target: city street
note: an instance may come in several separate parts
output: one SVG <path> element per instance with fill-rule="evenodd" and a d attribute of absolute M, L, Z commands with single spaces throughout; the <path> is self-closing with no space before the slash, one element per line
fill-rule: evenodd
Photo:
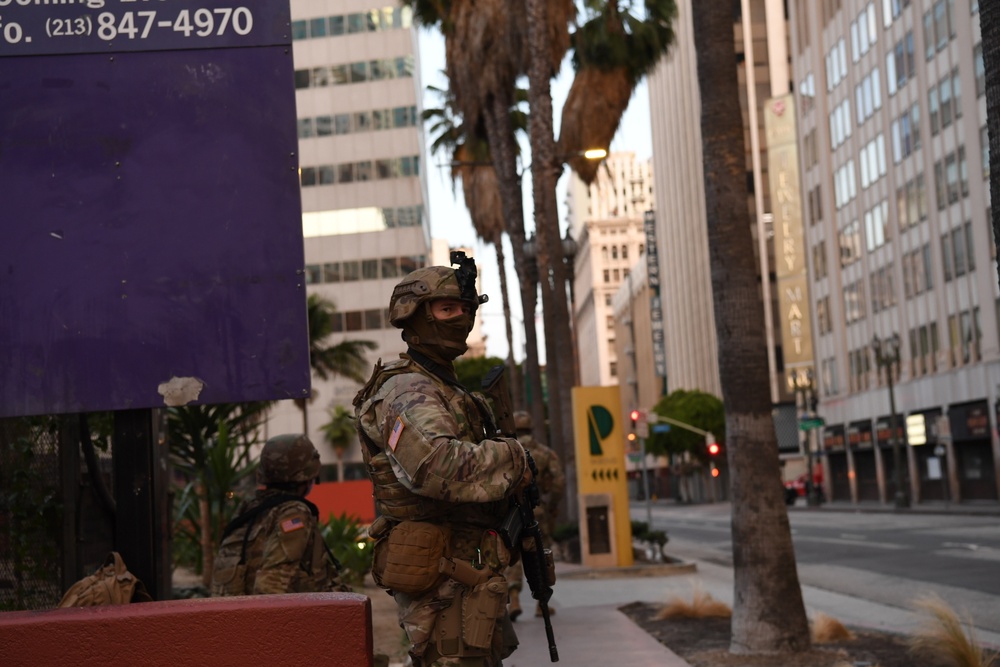
<path fill-rule="evenodd" d="M 849 623 L 850 615 L 857 615 L 856 622 L 866 623 L 865 603 L 913 610 L 913 601 L 922 595 L 937 594 L 957 610 L 970 615 L 985 642 L 1000 643 L 1000 512 L 979 515 L 951 514 L 897 514 L 889 512 L 857 512 L 854 508 L 813 510 L 797 506 L 789 511 L 800 579 L 803 586 L 836 594 L 842 619 Z M 665 552 L 674 557 L 698 562 L 699 570 L 713 595 L 731 595 L 731 577 L 730 506 L 726 503 L 684 506 L 662 501 L 653 504 L 653 528 L 667 531 L 669 539 Z M 632 504 L 632 519 L 645 521 L 647 515 L 642 502 Z M 807 610 L 813 606 L 807 593 Z M 724 581 L 711 581 L 718 576 Z"/>

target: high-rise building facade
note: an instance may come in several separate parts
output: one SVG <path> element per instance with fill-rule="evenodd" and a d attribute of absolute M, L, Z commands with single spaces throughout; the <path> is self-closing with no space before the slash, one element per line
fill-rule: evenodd
<path fill-rule="evenodd" d="M 666 391 L 698 390 L 722 397 L 708 244 L 702 148 L 701 112 L 693 22 L 693 0 L 677 0 L 676 42 L 648 79 L 657 200 L 656 227 L 658 246 L 660 290 L 667 370 Z M 733 3 L 734 57 L 744 123 L 745 168 L 753 247 L 762 288 L 765 333 L 769 366 L 769 385 L 777 437 L 787 477 L 794 477 L 804 470 L 803 443 L 796 425 L 795 395 L 785 381 L 786 371 L 774 246 L 773 209 L 763 110 L 769 99 L 790 93 L 787 5 L 780 0 L 741 0 Z"/>
<path fill-rule="evenodd" d="M 368 354 L 370 359 L 391 359 L 406 349 L 397 330 L 387 320 L 388 299 L 395 284 L 407 273 L 430 263 L 431 253 L 420 108 L 421 91 L 416 34 L 410 8 L 364 0 L 291 0 L 305 256 L 305 278 L 309 294 L 318 294 L 335 303 L 334 332 L 327 344 L 349 339 L 374 341 L 378 348 Z M 328 409 L 338 405 L 349 407 L 359 385 L 342 377 L 324 381 L 313 376 L 313 400 L 306 402 L 308 433 L 327 463 L 336 457 L 319 430 L 329 420 Z M 273 410 L 267 428 L 270 433 L 303 431 L 303 411 L 291 402 L 282 402 Z M 362 475 L 360 451 L 355 441 L 345 454 L 347 477 Z"/>
<path fill-rule="evenodd" d="M 612 300 L 621 285 L 629 280 L 630 272 L 644 253 L 643 213 L 654 207 L 652 160 L 641 161 L 631 152 L 616 152 L 608 155 L 591 186 L 585 186 L 574 174 L 568 189 L 568 212 L 570 228 L 578 244 L 574 265 L 573 286 L 573 316 L 580 384 L 584 386 L 601 386 L 621 383 L 620 367 L 615 347 L 615 324 Z M 633 374 L 630 366 L 623 371 Z"/>
<path fill-rule="evenodd" d="M 789 3 L 807 253 L 821 416 L 826 420 L 822 453 L 827 465 L 827 487 L 835 499 L 892 502 L 897 490 L 892 421 L 893 406 L 899 417 L 900 479 L 913 502 L 996 500 L 1000 467 L 997 415 L 1000 369 L 997 267 L 990 222 L 989 171 L 984 73 L 977 1 L 969 0 L 801 0 Z M 897 336 L 899 357 L 890 386 L 884 363 Z M 881 356 L 872 348 L 875 336 L 881 340 Z"/>

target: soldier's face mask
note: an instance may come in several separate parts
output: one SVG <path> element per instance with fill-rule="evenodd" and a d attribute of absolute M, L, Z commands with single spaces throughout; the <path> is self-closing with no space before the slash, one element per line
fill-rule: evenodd
<path fill-rule="evenodd" d="M 439 319 L 442 313 L 439 309 L 437 317 L 432 306 L 433 302 L 428 302 L 421 305 L 420 310 L 411 317 L 404 328 L 404 338 L 414 348 L 422 352 L 435 361 L 449 363 L 469 349 L 465 340 L 473 328 L 474 318 L 469 309 L 455 308 L 456 314 L 445 319 Z"/>

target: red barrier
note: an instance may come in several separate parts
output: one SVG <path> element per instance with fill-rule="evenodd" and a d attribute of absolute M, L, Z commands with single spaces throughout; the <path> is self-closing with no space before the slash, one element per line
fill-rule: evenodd
<path fill-rule="evenodd" d="M 330 514 L 338 517 L 343 513 L 356 517 L 364 524 L 368 524 L 375 520 L 375 512 L 373 495 L 373 486 L 370 480 L 352 480 L 340 482 L 326 482 L 315 485 L 308 496 L 308 500 L 315 504 L 319 510 L 319 517 L 321 521 L 326 521 Z"/>
<path fill-rule="evenodd" d="M 92 666 L 127 665 L 174 667 L 178 665 L 211 665 L 215 667 L 254 665 L 336 665 L 372 667 L 373 642 L 370 598 L 355 593 L 307 593 L 167 601 L 126 605 L 0 613 L 0 666 L 9 667 L 56 665 Z"/>

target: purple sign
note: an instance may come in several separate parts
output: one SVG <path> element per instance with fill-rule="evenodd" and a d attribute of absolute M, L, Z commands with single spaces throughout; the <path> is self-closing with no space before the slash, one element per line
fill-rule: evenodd
<path fill-rule="evenodd" d="M 293 73 L 289 44 L 278 46 L 0 58 L 0 181 L 3 185 L 3 239 L 0 243 L 0 417 L 303 397 L 309 391 L 309 370 Z M 29 0 L 0 0 L 0 35 L 14 16 L 39 13 Z M 107 5 L 159 11 L 181 4 L 194 13 L 197 2 L 123 1 Z M 288 3 L 266 1 L 282 9 L 287 29 Z M 240 3 L 263 12 L 264 1 Z M 99 1 L 62 4 L 88 8 Z"/>

